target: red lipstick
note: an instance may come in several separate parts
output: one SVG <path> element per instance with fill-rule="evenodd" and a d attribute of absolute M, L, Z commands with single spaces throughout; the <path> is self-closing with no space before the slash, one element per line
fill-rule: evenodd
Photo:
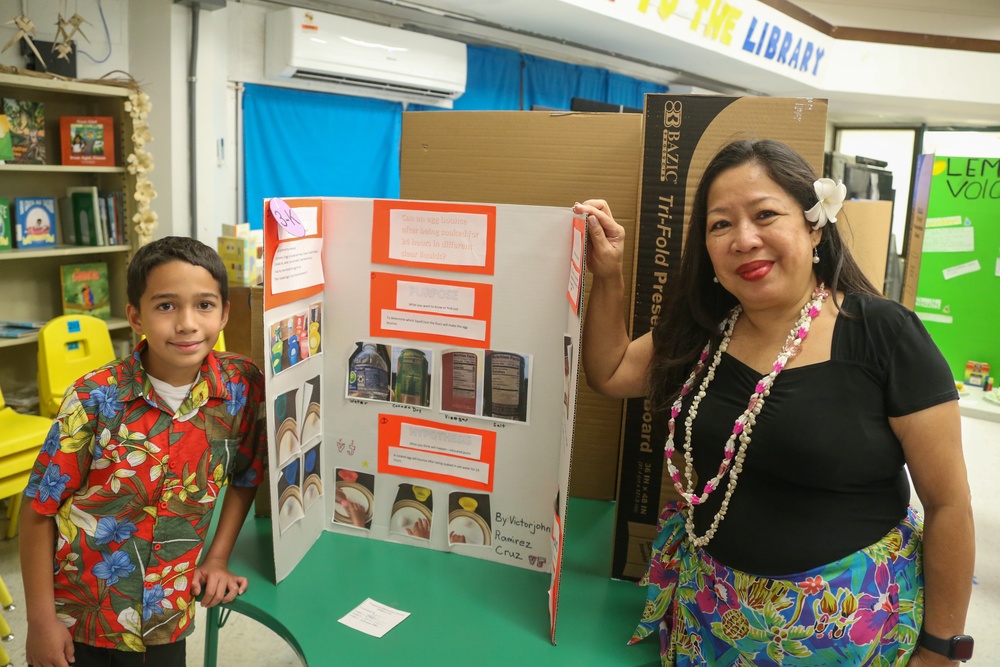
<path fill-rule="evenodd" d="M 760 280 L 768 275 L 774 262 L 763 260 L 748 262 L 737 267 L 736 272 L 743 279 L 749 281 L 755 281 Z"/>

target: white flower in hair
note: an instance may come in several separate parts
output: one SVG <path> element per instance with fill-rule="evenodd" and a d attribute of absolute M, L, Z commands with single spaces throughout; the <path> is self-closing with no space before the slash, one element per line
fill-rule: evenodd
<path fill-rule="evenodd" d="M 829 222 L 837 223 L 836 216 L 842 208 L 847 192 L 846 186 L 840 181 L 835 182 L 828 178 L 822 178 L 814 181 L 814 188 L 818 201 L 813 207 L 803 213 L 808 221 L 815 223 L 811 229 L 818 230 Z"/>

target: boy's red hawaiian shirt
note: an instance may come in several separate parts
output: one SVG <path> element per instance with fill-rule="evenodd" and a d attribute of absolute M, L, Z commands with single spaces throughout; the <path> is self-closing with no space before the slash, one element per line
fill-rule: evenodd
<path fill-rule="evenodd" d="M 130 357 L 108 365 L 80 379 L 65 398 L 59 415 L 35 464 L 25 493 L 38 513 L 55 516 L 58 534 L 54 567 L 55 600 L 59 616 L 69 626 L 75 640 L 93 646 L 143 652 L 146 646 L 177 642 L 192 631 L 195 608 L 190 591 L 191 578 L 202 549 L 216 499 L 227 480 L 238 486 L 255 486 L 262 481 L 267 448 L 263 380 L 259 370 L 244 356 L 211 352 L 203 363 L 199 377 L 175 415 L 157 396 L 138 359 L 146 344 L 143 340 Z"/>

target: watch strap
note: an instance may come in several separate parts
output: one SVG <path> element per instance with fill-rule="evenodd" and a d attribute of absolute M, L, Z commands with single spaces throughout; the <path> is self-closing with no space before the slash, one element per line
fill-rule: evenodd
<path fill-rule="evenodd" d="M 974 647 L 974 641 L 972 637 L 967 635 L 958 635 L 948 638 L 940 638 L 921 630 L 918 641 L 920 646 L 935 653 L 945 656 L 950 660 L 965 662 L 972 658 Z"/>
<path fill-rule="evenodd" d="M 919 645 L 933 652 L 951 658 L 951 639 L 938 637 L 930 634 L 922 630 L 918 641 Z"/>

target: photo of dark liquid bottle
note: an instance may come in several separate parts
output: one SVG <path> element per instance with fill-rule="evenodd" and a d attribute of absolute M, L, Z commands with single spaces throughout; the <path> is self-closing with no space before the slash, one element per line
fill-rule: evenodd
<path fill-rule="evenodd" d="M 445 411 L 457 412 L 467 414 L 476 414 L 477 389 L 477 376 L 478 358 L 474 353 L 457 351 L 444 353 L 442 357 L 442 386 L 441 409 Z"/>
<path fill-rule="evenodd" d="M 424 352 L 416 349 L 404 349 L 399 353 L 394 389 L 396 402 L 412 405 L 429 406 L 429 391 L 428 362 Z"/>
<path fill-rule="evenodd" d="M 484 391 L 483 412 L 484 416 L 522 421 L 526 421 L 527 397 L 527 383 L 525 375 L 526 362 L 525 358 L 517 354 L 487 350 L 484 371 Z"/>

